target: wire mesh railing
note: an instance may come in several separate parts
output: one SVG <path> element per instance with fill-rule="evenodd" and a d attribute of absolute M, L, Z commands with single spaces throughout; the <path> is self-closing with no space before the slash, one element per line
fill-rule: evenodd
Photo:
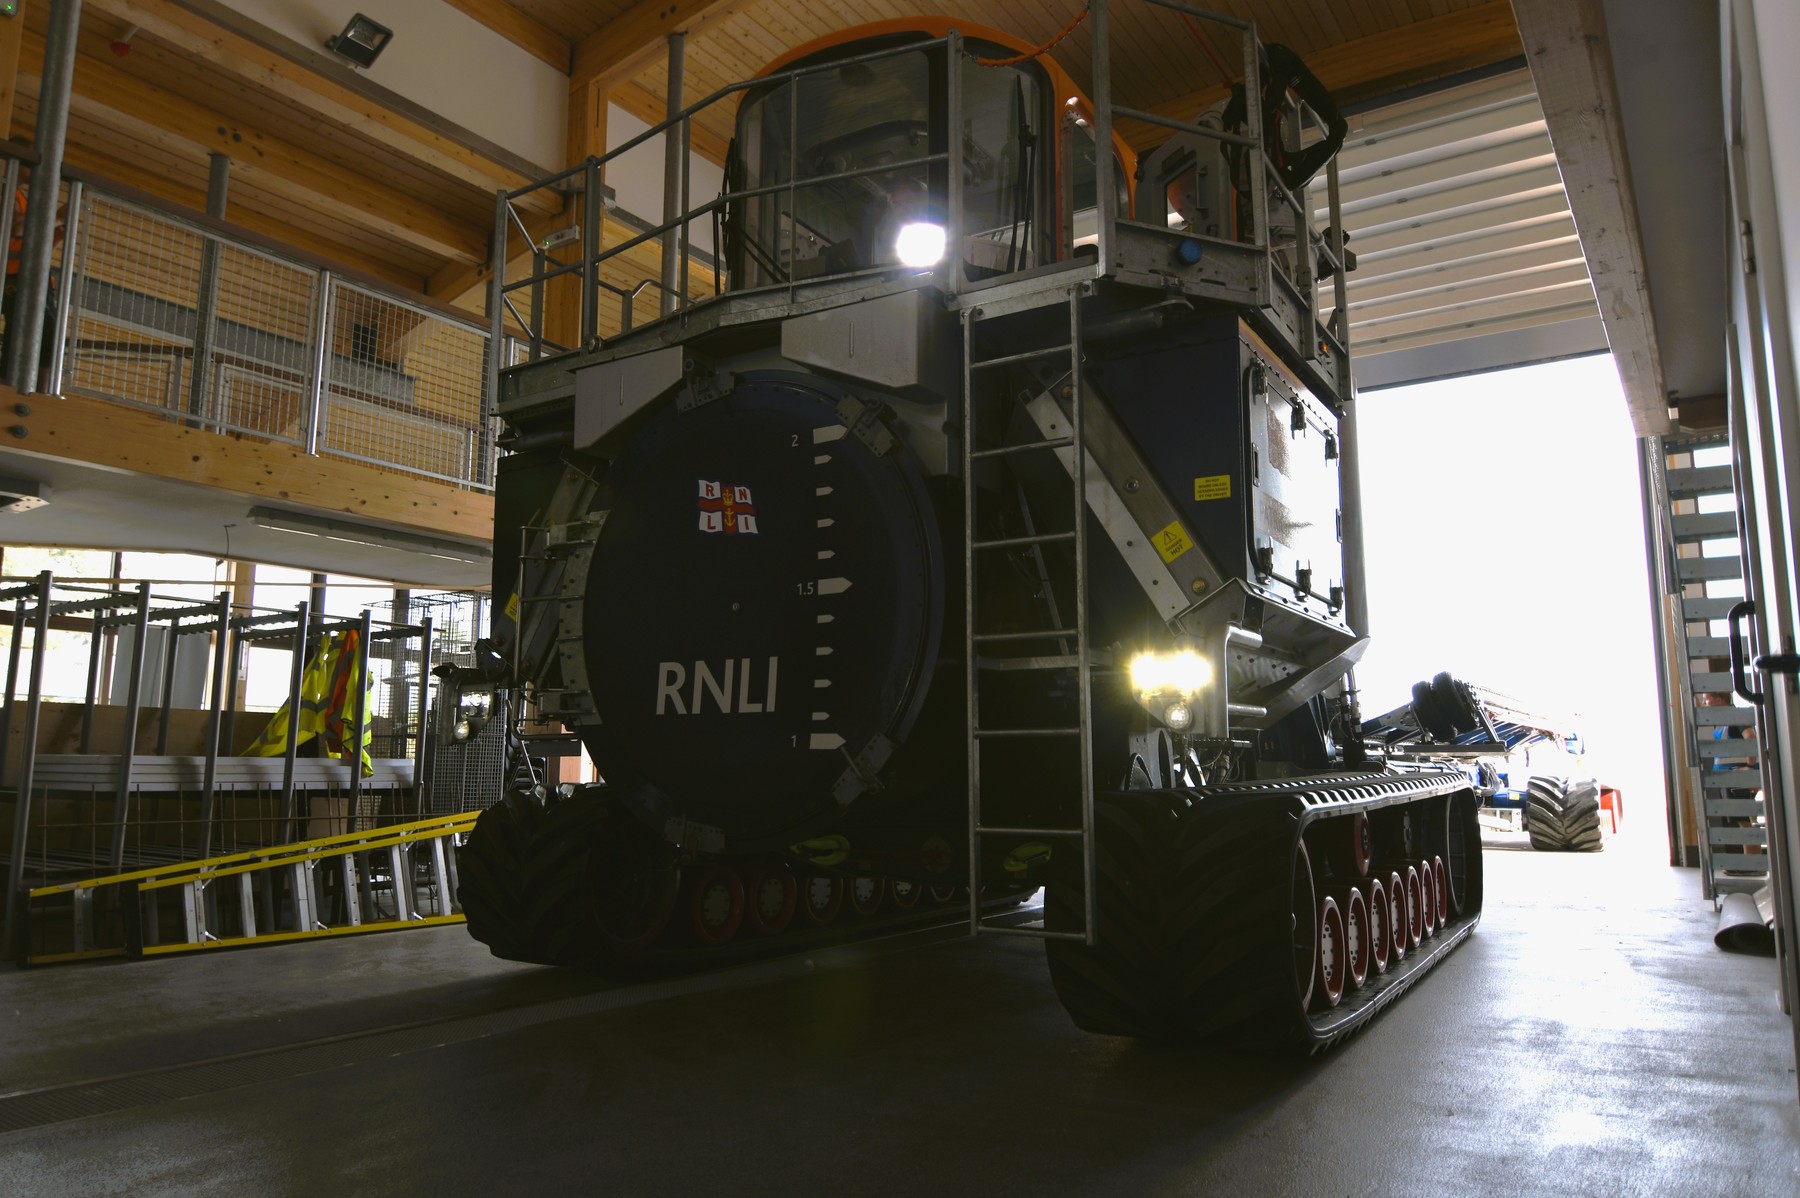
<path fill-rule="evenodd" d="M 327 268 L 231 236 L 215 227 L 79 181 L 70 185 L 57 352 L 52 352 L 49 389 L 153 409 L 215 432 L 239 433 L 480 490 L 493 486 L 495 427 L 484 392 L 490 337 L 482 324 L 364 284 Z"/>

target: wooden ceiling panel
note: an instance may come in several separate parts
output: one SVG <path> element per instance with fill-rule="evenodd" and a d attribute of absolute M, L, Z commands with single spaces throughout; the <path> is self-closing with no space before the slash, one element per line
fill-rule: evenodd
<path fill-rule="evenodd" d="M 634 0 L 486 0 L 492 4 L 505 4 L 553 31 L 572 44 L 591 35 L 632 7 Z"/>

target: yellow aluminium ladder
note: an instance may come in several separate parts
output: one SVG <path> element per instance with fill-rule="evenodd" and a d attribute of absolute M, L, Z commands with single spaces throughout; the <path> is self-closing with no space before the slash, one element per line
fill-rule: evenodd
<path fill-rule="evenodd" d="M 19 965 L 37 965 L 108 957 L 157 955 L 442 925 L 465 920 L 455 901 L 457 878 L 453 837 L 473 827 L 478 811 L 362 831 L 35 888 L 28 892 L 15 955 Z M 169 894 L 178 899 L 180 933 L 165 940 L 160 931 Z M 55 952 L 32 942 L 52 936 L 66 940 L 68 947 Z M 224 890 L 234 890 L 233 901 L 221 897 Z"/>

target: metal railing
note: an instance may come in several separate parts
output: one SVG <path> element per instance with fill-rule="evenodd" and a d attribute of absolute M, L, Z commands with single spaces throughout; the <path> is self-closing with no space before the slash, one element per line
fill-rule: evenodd
<path fill-rule="evenodd" d="M 70 170 L 64 192 L 64 239 L 58 247 L 43 389 L 150 408 L 197 427 L 292 445 L 312 454 L 350 459 L 474 489 L 491 489 L 496 457 L 490 399 L 484 391 L 491 342 L 484 322 L 386 288 L 212 219 L 179 211 L 95 177 Z M 10 157 L 5 163 L 6 196 L 17 188 L 20 164 Z M 8 201 L 0 233 L 13 215 Z"/>
<path fill-rule="evenodd" d="M 636 301 L 651 289 L 666 300 L 656 318 L 686 312 L 727 292 L 734 296 L 785 292 L 790 304 L 797 290 L 859 277 L 891 275 L 899 268 L 886 264 L 750 288 L 727 278 L 730 264 L 721 252 L 713 267 L 710 287 L 695 295 L 692 228 L 697 222 L 716 231 L 730 205 L 769 196 L 786 196 L 785 226 L 793 232 L 798 191 L 910 167 L 944 170 L 946 242 L 958 246 L 965 228 L 963 137 L 948 137 L 944 149 L 907 160 L 801 177 L 798 137 L 790 126 L 782 182 L 732 189 L 693 204 L 687 170 L 679 171 L 677 214 L 649 228 L 625 219 L 603 202 L 607 166 L 661 135 L 691 146 L 695 122 L 751 90 L 791 86 L 810 75 L 941 48 L 954 59 L 967 56 L 961 34 L 949 35 L 728 84 L 606 153 L 522 188 L 497 193 L 493 261 L 505 265 L 525 255 L 528 267 L 518 276 L 503 266 L 491 275 L 488 305 L 491 338 L 513 332 L 528 348 L 526 362 L 584 347 L 594 348 L 642 323 Z M 1250 225 L 1238 239 L 1208 237 L 1168 227 L 1159 214 L 1121 212 L 1112 187 L 1096 186 L 1096 256 L 1077 255 L 1066 210 L 1059 263 L 1042 265 L 1040 272 L 1079 271 L 1103 277 L 1132 271 L 1132 262 L 1150 262 L 1183 239 L 1204 243 L 1202 252 L 1240 260 L 1222 284 L 1218 276 L 1196 281 L 1191 291 L 1263 308 L 1282 307 L 1296 349 L 1309 363 L 1330 356 L 1320 370 L 1345 397 L 1349 389 L 1343 234 L 1334 158 L 1323 177 L 1330 220 L 1320 229 L 1305 198 L 1286 186 L 1265 147 L 1262 105 L 1248 103 L 1243 132 L 1114 104 L 1110 13 L 1122 0 L 1093 0 L 1089 14 L 1092 50 L 1091 110 L 1070 110 L 1059 117 L 1090 128 L 1098 148 L 1098 173 L 1105 179 L 1116 121 L 1136 121 L 1226 144 L 1241 151 Z M 1241 39 L 1242 80 L 1251 96 L 1261 94 L 1262 48 L 1253 22 L 1169 0 L 1133 0 L 1134 17 L 1146 21 L 1149 13 L 1222 27 Z M 571 225 L 547 239 L 535 239 L 521 201 L 543 192 L 576 196 Z M 632 262 L 633 251 L 671 244 L 679 266 L 673 288 Z M 1007 280 L 969 280 L 961 255 L 952 253 L 937 270 L 934 281 L 948 295 Z M 1287 135 L 1296 146 L 1325 124 L 1303 101 L 1287 98 Z M 549 299 L 556 288 L 579 290 L 578 318 L 552 331 Z M 958 71 L 946 74 L 946 127 L 962 130 L 966 108 Z M 495 393 L 504 363 L 490 359 Z M 1064 208 L 1068 208 L 1068 163 L 1064 162 Z M 799 105 L 789 104 L 790 123 Z"/>
<path fill-rule="evenodd" d="M 9 920 L 21 883 L 48 884 L 72 872 L 87 874 L 287 843 L 310 836 L 367 830 L 424 815 L 432 760 L 430 705 L 433 624 L 429 608 L 407 623 L 378 622 L 368 611 L 349 621 L 312 611 L 307 603 L 285 610 L 234 607 L 227 591 L 208 601 L 156 596 L 147 582 L 124 588 L 45 575 L 30 580 L 0 579 L 0 611 L 9 632 L 0 709 L 0 854 L 7 870 Z M 300 748 L 305 667 L 327 633 L 356 633 L 363 688 L 351 687 L 343 740 L 372 749 L 368 775 L 345 759 L 310 756 Z M 251 654 L 286 653 L 286 714 L 240 710 L 236 697 Z M 50 657 L 87 662 L 80 702 L 50 704 L 44 674 Z M 276 718 L 287 723 L 273 756 L 239 755 Z"/>

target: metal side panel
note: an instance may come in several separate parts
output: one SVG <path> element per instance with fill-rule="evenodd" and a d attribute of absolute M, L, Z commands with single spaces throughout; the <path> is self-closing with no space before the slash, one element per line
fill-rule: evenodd
<path fill-rule="evenodd" d="M 591 365 L 575 373 L 574 446 L 580 450 L 593 450 L 628 426 L 633 418 L 673 390 L 684 379 L 684 349 L 671 347 Z"/>
<path fill-rule="evenodd" d="M 1172 503 L 1164 496 L 1148 464 L 1143 461 L 1101 401 L 1085 404 L 1086 503 L 1162 617 L 1171 622 L 1194 604 L 1196 596 L 1219 590 L 1224 577 L 1183 526 Z M 1025 409 L 1043 438 L 1051 440 L 1070 436 L 1069 416 L 1051 392 L 1043 392 L 1028 402 Z M 1074 471 L 1074 449 L 1070 447 L 1054 451 L 1072 478 Z"/>

